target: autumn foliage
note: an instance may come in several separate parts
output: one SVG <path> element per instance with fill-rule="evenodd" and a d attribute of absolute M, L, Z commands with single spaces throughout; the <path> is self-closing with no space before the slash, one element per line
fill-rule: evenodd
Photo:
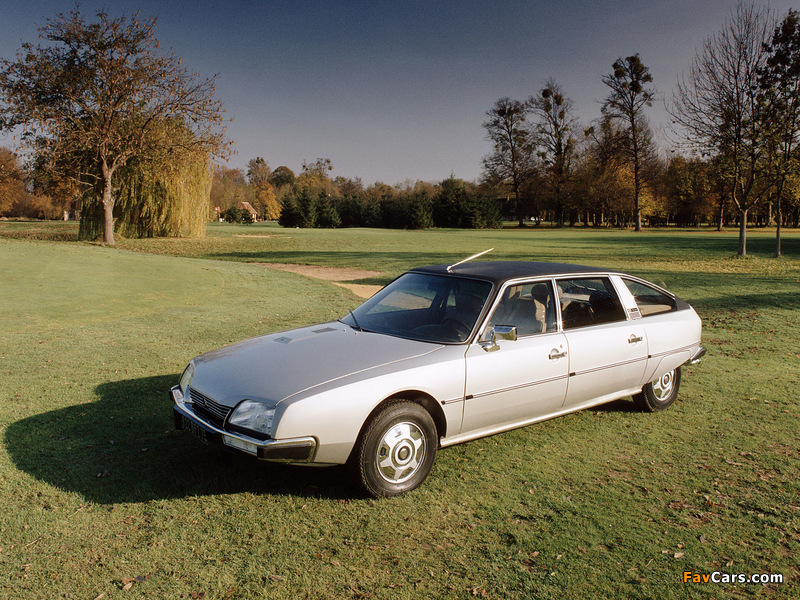
<path fill-rule="evenodd" d="M 77 8 L 71 12 L 55 16 L 39 29 L 42 44 L 25 43 L 15 60 L 0 60 L 0 127 L 19 130 L 22 139 L 39 159 L 40 166 L 72 179 L 87 191 L 91 207 L 82 214 L 89 220 L 98 216 L 90 199 L 98 194 L 102 208 L 101 228 L 105 244 L 114 244 L 115 218 L 120 218 L 117 190 L 124 174 L 137 181 L 136 169 L 143 178 L 168 177 L 166 164 L 175 160 L 197 163 L 199 154 L 225 154 L 222 126 L 223 107 L 214 97 L 214 79 L 189 73 L 176 56 L 162 53 L 154 36 L 155 18 L 123 17 L 114 18 L 100 10 L 90 22 Z M 178 236 L 186 226 L 166 217 L 172 224 L 167 233 Z M 161 198 L 177 200 L 185 196 L 166 193 Z M 118 226 L 131 218 L 129 209 Z M 164 211 L 183 214 L 188 211 L 169 209 Z M 92 230 L 91 222 L 83 230 Z"/>

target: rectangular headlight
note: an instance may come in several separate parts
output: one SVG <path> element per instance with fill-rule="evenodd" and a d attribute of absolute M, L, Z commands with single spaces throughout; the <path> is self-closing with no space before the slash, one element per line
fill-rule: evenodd
<path fill-rule="evenodd" d="M 228 419 L 228 424 L 239 428 L 255 432 L 269 437 L 271 430 L 275 411 L 274 407 L 269 406 L 263 402 L 251 400 L 244 400 L 237 405 Z"/>

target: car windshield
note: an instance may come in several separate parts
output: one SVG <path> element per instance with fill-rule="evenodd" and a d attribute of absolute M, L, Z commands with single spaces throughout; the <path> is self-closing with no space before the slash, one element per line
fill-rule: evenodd
<path fill-rule="evenodd" d="M 463 278 L 415 273 L 406 273 L 384 288 L 340 321 L 358 329 L 423 341 L 442 343 L 460 343 L 468 340 L 492 288 L 489 282 Z"/>

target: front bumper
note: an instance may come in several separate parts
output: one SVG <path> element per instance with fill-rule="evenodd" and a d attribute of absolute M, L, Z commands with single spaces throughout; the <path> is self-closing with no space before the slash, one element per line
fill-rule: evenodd
<path fill-rule="evenodd" d="M 207 445 L 223 445 L 255 456 L 262 460 L 292 463 L 309 463 L 313 461 L 317 448 L 317 440 L 313 436 L 280 440 L 261 440 L 236 433 L 232 433 L 216 427 L 193 412 L 191 402 L 184 399 L 178 385 L 170 389 L 170 397 L 173 402 L 173 416 L 176 429 L 187 430 Z"/>

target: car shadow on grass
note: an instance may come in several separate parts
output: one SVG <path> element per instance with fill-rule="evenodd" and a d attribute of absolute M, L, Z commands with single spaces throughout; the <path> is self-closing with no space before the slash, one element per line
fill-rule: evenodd
<path fill-rule="evenodd" d="M 317 468 L 266 463 L 250 457 L 229 454 L 217 448 L 206 447 L 187 432 L 174 430 L 168 389 L 178 380 L 178 374 L 105 383 L 96 388 L 99 400 L 32 416 L 10 424 L 6 429 L 3 440 L 5 448 L 16 467 L 36 479 L 66 491 L 80 494 L 88 501 L 104 504 L 112 504 L 208 495 L 243 493 L 272 494 L 340 499 L 363 497 L 343 467 Z"/>
<path fill-rule="evenodd" d="M 596 413 L 638 413 L 642 412 L 641 408 L 629 397 L 614 400 L 604 404 L 587 409 L 586 410 Z"/>

